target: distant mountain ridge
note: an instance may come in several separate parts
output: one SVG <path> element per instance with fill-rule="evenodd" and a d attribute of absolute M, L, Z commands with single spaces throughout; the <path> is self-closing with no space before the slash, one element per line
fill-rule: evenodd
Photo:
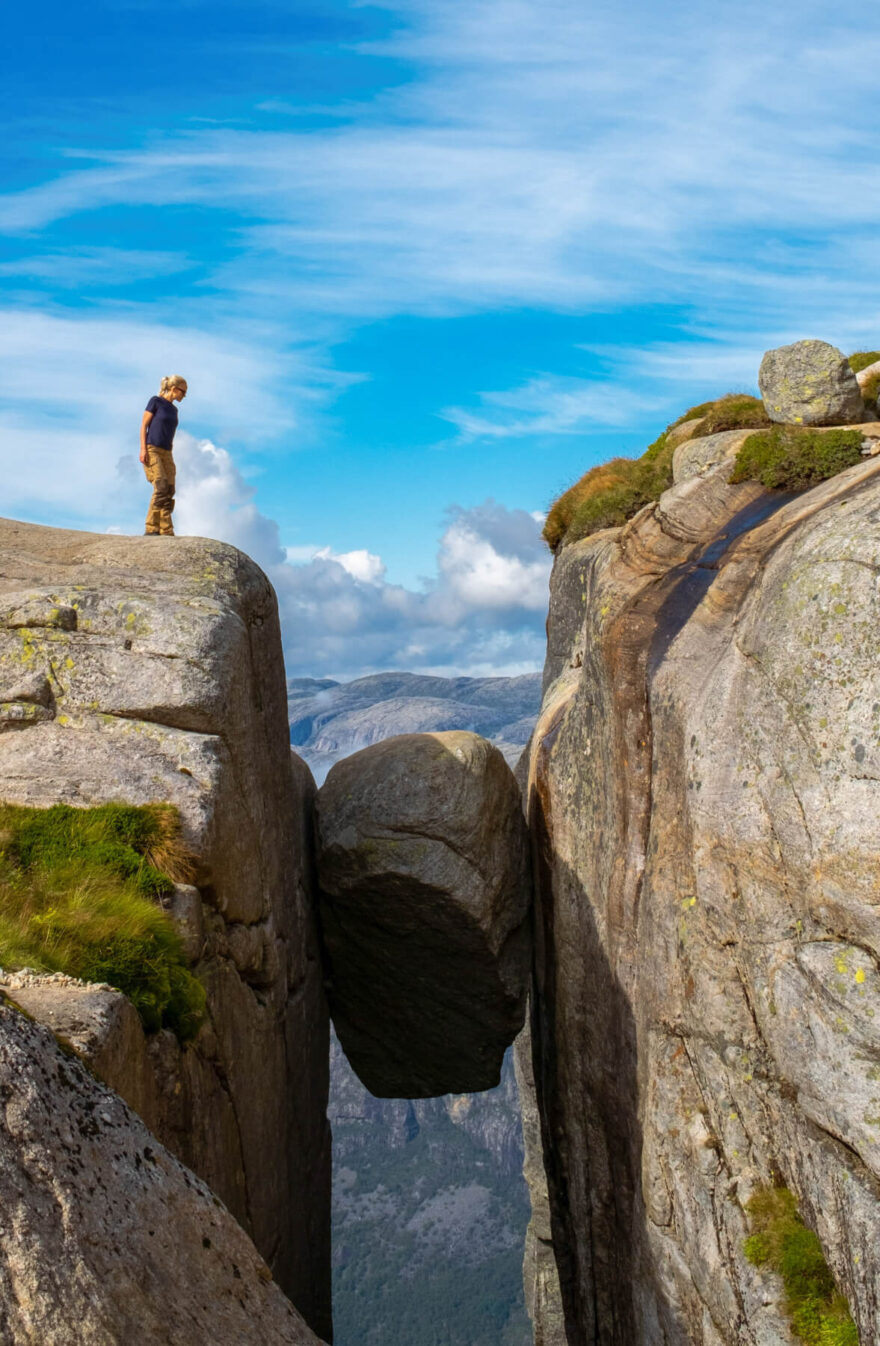
<path fill-rule="evenodd" d="M 541 674 L 537 672 L 516 677 L 447 678 L 403 672 L 388 672 L 365 676 L 346 684 L 329 679 L 291 678 L 287 683 L 290 742 L 312 769 L 320 785 L 333 763 L 364 747 L 399 733 L 432 732 L 454 729 L 469 729 L 494 741 L 513 765 L 530 737 L 540 705 Z"/>

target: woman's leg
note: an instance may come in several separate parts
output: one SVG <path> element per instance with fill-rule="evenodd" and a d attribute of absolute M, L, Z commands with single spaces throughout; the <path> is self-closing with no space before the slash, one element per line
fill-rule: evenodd
<path fill-rule="evenodd" d="M 145 534 L 158 535 L 160 528 L 160 516 L 157 498 L 157 465 L 154 456 L 154 450 L 148 446 L 146 451 L 147 455 L 146 460 L 143 464 L 144 472 L 147 480 L 153 488 L 152 493 L 145 520 Z"/>
<path fill-rule="evenodd" d="M 176 470 L 171 451 L 148 446 L 147 451 L 147 461 L 144 465 L 145 474 L 154 487 L 145 523 L 145 531 L 150 534 L 173 535 L 172 513 L 174 506 L 174 493 Z"/>
<path fill-rule="evenodd" d="M 165 458 L 164 469 L 165 488 L 160 507 L 160 532 L 164 535 L 174 536 L 172 514 L 175 504 L 176 467 L 172 451 L 162 451 Z"/>

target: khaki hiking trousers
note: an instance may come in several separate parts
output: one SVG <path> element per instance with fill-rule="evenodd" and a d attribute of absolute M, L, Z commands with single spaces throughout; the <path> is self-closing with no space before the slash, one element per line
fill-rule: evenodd
<path fill-rule="evenodd" d="M 173 458 L 172 450 L 159 448 L 148 445 L 146 461 L 143 465 L 146 477 L 153 487 L 152 495 L 145 522 L 145 531 L 150 534 L 174 535 L 172 516 L 175 500 L 176 467 Z"/>

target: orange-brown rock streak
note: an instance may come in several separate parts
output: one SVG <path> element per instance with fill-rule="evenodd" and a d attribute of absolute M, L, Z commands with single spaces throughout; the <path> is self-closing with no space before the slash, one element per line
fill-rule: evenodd
<path fill-rule="evenodd" d="M 796 498 L 727 483 L 735 435 L 722 458 L 683 480 L 624 527 L 569 546 L 558 557 L 552 586 L 544 708 L 533 742 L 529 776 L 529 811 L 536 867 L 536 962 L 532 1017 L 535 1070 L 560 1279 L 570 1346 L 733 1345 L 788 1340 L 777 1291 L 744 1257 L 745 1203 L 756 1187 L 779 1180 L 792 1187 L 819 1238 L 866 1342 L 878 1339 L 880 1292 L 876 1236 L 880 1223 L 880 894 L 876 880 L 880 851 L 880 465 L 873 459 Z"/>

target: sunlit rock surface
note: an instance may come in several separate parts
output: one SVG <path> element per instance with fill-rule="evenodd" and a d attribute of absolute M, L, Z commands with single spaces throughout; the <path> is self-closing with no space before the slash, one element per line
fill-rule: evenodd
<path fill-rule="evenodd" d="M 782 1181 L 794 1191 L 851 1306 L 863 1343 L 880 1340 L 880 889 L 880 463 L 869 459 L 797 498 L 765 494 L 755 484 L 728 486 L 729 458 L 704 463 L 622 529 L 607 530 L 561 551 L 552 586 L 544 703 L 531 752 L 528 793 L 538 872 L 534 1035 L 536 1091 L 542 1118 L 552 1226 L 570 1342 L 578 1346 L 766 1346 L 791 1340 L 777 1282 L 747 1262 L 745 1202 L 758 1187 Z"/>
<path fill-rule="evenodd" d="M 159 1138 L 213 1188 L 252 1236 L 280 1283 L 321 1333 L 329 1325 L 329 1133 L 326 1120 L 328 1025 L 314 923 L 311 868 L 313 783 L 306 767 L 289 753 L 283 661 L 274 592 L 259 567 L 232 547 L 198 538 L 132 538 L 57 530 L 1 520 L 0 536 L 0 798 L 26 805 L 170 802 L 181 811 L 185 840 L 198 859 L 197 890 L 177 890 L 175 911 L 191 963 L 207 989 L 209 1021 L 186 1051 L 169 1032 L 156 1033 L 140 1055 L 141 1077 L 110 1045 L 102 1059 L 118 1063 L 105 1077 L 144 1112 Z"/>
<path fill-rule="evenodd" d="M 219 1346 L 319 1346 L 318 1340 L 279 1289 L 250 1239 L 207 1187 L 162 1147 L 129 1107 L 59 1047 L 48 1030 L 0 1002 L 0 1338 L 6 1346 L 134 1346 Z"/>
<path fill-rule="evenodd" d="M 867 417 L 859 383 L 842 352 L 827 342 L 816 340 L 803 340 L 766 352 L 762 360 L 758 380 L 765 407 L 770 420 L 808 426 L 829 426 L 834 424 L 862 421 Z"/>

